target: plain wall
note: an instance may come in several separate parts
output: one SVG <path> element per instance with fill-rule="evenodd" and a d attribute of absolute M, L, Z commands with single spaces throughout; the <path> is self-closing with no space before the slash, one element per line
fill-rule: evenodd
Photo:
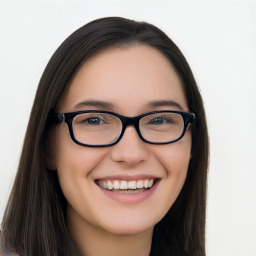
<path fill-rule="evenodd" d="M 107 16 L 122 16 L 133 19 L 147 21 L 154 24 L 166 32 L 179 47 L 189 62 L 200 88 L 205 104 L 208 119 L 211 144 L 211 161 L 209 171 L 207 222 L 207 256 L 256 256 L 256 118 L 255 88 L 256 76 L 256 5 L 254 1 L 137 1 L 29 1 L 0 1 L 0 137 L 0 220 L 1 220 L 14 178 L 18 163 L 28 118 L 37 86 L 42 73 L 50 57 L 62 41 L 72 32 L 86 23 L 96 18 Z"/>

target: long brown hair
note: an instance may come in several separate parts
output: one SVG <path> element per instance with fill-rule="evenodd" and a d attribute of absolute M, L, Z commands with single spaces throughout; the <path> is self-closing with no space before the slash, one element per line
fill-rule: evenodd
<path fill-rule="evenodd" d="M 208 138 L 205 114 L 201 96 L 189 65 L 179 49 L 167 35 L 153 25 L 143 22 L 139 22 L 117 17 L 111 17 L 95 20 L 77 30 L 65 40 L 52 56 L 41 78 L 35 98 L 28 125 L 16 178 L 5 212 L 2 223 L 2 229 L 9 244 L 19 254 L 28 256 L 41 255 L 49 256 L 58 255 L 64 256 L 69 254 L 67 244 L 69 238 L 67 233 L 65 220 L 66 202 L 59 185 L 57 174 L 47 169 L 47 136 L 52 125 L 51 117 L 61 97 L 78 69 L 88 58 L 102 50 L 112 47 L 128 47 L 134 44 L 144 44 L 156 48 L 168 58 L 175 68 L 181 79 L 189 108 L 197 116 L 192 126 L 192 155 L 186 180 L 180 195 L 164 218 L 155 226 L 152 244 L 151 255 L 194 255 L 201 256 L 205 254 L 205 223 L 208 156 Z"/>

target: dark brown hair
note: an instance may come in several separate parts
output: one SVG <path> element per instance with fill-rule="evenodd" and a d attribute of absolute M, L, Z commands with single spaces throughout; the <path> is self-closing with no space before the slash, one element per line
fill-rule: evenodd
<path fill-rule="evenodd" d="M 51 256 L 55 255 L 62 256 L 69 255 L 67 246 L 68 236 L 65 220 L 66 201 L 60 188 L 56 172 L 52 172 L 47 169 L 47 136 L 52 125 L 51 116 L 72 78 L 84 62 L 94 54 L 111 47 L 128 47 L 134 44 L 143 44 L 151 46 L 157 49 L 168 58 L 181 78 L 188 106 L 191 112 L 195 113 L 196 119 L 192 126 L 192 155 L 185 183 L 179 196 L 165 217 L 155 226 L 150 256 L 180 255 L 199 256 L 205 255 L 205 223 L 208 156 L 208 138 L 205 114 L 202 99 L 190 68 L 182 53 L 169 37 L 153 25 L 143 22 L 139 22 L 117 17 L 109 17 L 93 21 L 80 28 L 67 38 L 56 51 L 50 60 L 41 78 L 35 98 L 28 125 L 16 178 L 5 212 L 2 224 L 2 229 L 9 244 L 19 254 L 29 256 L 40 255 Z"/>

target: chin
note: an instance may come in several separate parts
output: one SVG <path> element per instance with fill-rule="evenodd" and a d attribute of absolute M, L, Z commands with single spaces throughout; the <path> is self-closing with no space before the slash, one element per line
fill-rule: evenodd
<path fill-rule="evenodd" d="M 111 233 L 117 235 L 135 235 L 139 234 L 153 230 L 154 227 L 161 218 L 156 218 L 148 219 L 144 217 L 145 218 L 139 218 L 134 216 L 130 216 L 130 218 L 119 218 L 121 219 L 115 218 L 115 220 L 110 221 L 106 224 L 101 225 L 102 228 L 109 233 Z"/>
<path fill-rule="evenodd" d="M 148 227 L 142 226 L 140 227 L 136 226 L 124 226 L 120 227 L 119 225 L 119 227 L 108 229 L 106 231 L 114 235 L 123 236 L 127 236 L 138 235 L 148 231 L 153 230 L 154 226 L 146 226 Z"/>

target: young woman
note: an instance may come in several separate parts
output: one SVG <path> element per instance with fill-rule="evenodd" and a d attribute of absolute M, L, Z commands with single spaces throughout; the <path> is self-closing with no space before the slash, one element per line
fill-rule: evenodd
<path fill-rule="evenodd" d="M 177 46 L 159 29 L 147 23 L 114 17 L 96 20 L 80 28 L 64 41 L 51 58 L 43 74 L 37 91 L 28 126 L 18 171 L 2 223 L 1 244 L 1 255 L 21 255 L 25 256 L 46 255 L 125 256 L 205 255 L 205 223 L 206 189 L 208 158 L 208 137 L 204 109 L 201 97 L 189 66 Z"/>

